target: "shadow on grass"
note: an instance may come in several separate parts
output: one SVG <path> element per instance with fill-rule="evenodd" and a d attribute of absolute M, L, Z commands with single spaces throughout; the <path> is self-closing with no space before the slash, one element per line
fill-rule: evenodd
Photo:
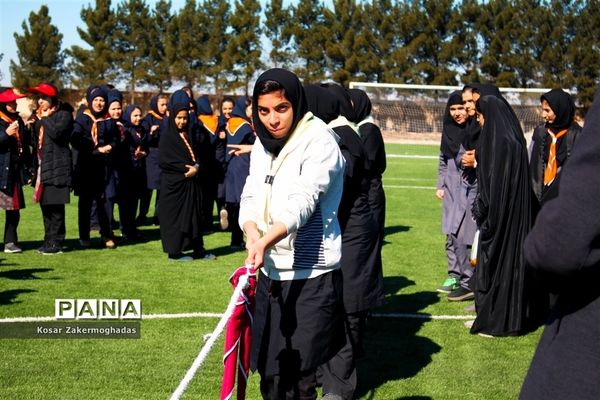
<path fill-rule="evenodd" d="M 4 271 L 0 272 L 0 278 L 5 278 L 15 280 L 26 280 L 43 279 L 35 275 L 35 274 L 43 272 L 48 272 L 54 270 L 50 268 L 32 268 L 30 269 L 16 269 Z"/>
<path fill-rule="evenodd" d="M 427 320 L 408 318 L 392 318 L 378 317 L 369 319 L 365 340 L 365 356 L 358 361 L 358 387 L 356 392 L 357 398 L 372 399 L 378 398 L 377 389 L 389 381 L 395 381 L 412 377 L 416 375 L 431 362 L 432 355 L 440 351 L 441 347 L 430 339 L 416 335 Z M 384 290 L 386 294 L 386 305 L 376 311 L 380 312 L 414 314 L 439 301 L 439 296 L 434 292 L 421 292 L 402 294 L 402 290 L 416 283 L 404 277 L 384 277 Z M 420 396 L 400 397 L 398 399 L 426 400 L 431 398 Z"/>
<path fill-rule="evenodd" d="M 392 235 L 398 233 L 406 232 L 410 230 L 412 228 L 409 226 L 397 225 L 399 226 L 388 226 L 384 228 L 384 234 L 383 245 L 386 245 L 392 243 L 388 241 L 387 242 L 386 238 L 388 235 Z"/>
<path fill-rule="evenodd" d="M 20 303 L 20 301 L 16 301 L 17 296 L 18 296 L 23 293 L 27 293 L 36 292 L 36 290 L 28 289 L 16 289 L 12 290 L 8 290 L 0 292 L 0 305 L 8 305 L 18 303 Z"/>

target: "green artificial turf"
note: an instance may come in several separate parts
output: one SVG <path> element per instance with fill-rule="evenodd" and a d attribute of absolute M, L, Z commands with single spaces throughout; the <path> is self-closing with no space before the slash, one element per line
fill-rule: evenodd
<path fill-rule="evenodd" d="M 148 242 L 121 246 L 114 250 L 101 249 L 97 232 L 93 239 L 98 248 L 79 251 L 77 244 L 76 197 L 72 196 L 72 204 L 67 206 L 67 251 L 57 256 L 43 256 L 34 251 L 42 244 L 43 232 L 40 208 L 30 203 L 22 212 L 19 234 L 25 253 L 0 255 L 0 318 L 35 316 L 54 316 L 54 299 L 141 299 L 143 314 L 171 314 L 191 312 L 223 313 L 233 291 L 227 280 L 232 271 L 244 261 L 244 253 L 229 251 L 229 233 L 218 232 L 205 236 L 206 248 L 217 255 L 217 260 L 180 263 L 168 261 L 161 248 L 157 226 L 142 228 Z M 197 355 L 204 342 L 204 335 L 212 332 L 218 321 L 216 317 L 141 320 L 141 339 L 0 339 L 0 398 L 17 400 L 50 399 L 168 399 Z M 363 399 L 462 400 L 470 399 L 503 400 L 516 398 L 541 331 L 522 337 L 488 339 L 469 334 L 462 320 L 399 318 L 379 316 L 369 319 L 364 358 L 359 363 L 359 397 Z M 395 313 L 466 316 L 462 308 L 469 303 L 452 303 L 435 291 L 446 276 L 444 237 L 440 231 L 441 203 L 435 198 L 438 146 L 392 144 L 387 146 L 388 166 L 384 179 L 387 201 L 386 235 L 383 252 L 386 305 L 374 311 L 377 315 Z M 222 337 L 216 344 L 182 399 L 216 399 L 220 394 Z M 260 399 L 258 375 L 250 375 L 247 399 Z M 0 223 L 3 227 L 4 216 L 1 212 Z"/>

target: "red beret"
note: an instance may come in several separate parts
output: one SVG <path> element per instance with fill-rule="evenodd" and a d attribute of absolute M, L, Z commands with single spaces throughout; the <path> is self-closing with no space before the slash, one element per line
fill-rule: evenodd
<path fill-rule="evenodd" d="M 35 87 L 31 88 L 28 89 L 29 92 L 38 94 L 50 97 L 57 97 L 58 93 L 57 89 L 52 85 L 47 83 L 42 82 Z"/>
<path fill-rule="evenodd" d="M 20 98 L 27 97 L 24 95 L 15 93 L 13 89 L 11 88 L 4 88 L 0 89 L 0 102 L 2 103 L 6 103 L 14 101 Z"/>

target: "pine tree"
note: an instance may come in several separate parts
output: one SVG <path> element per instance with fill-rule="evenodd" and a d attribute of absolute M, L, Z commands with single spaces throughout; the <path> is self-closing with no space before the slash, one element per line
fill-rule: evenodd
<path fill-rule="evenodd" d="M 294 71 L 304 82 L 308 83 L 321 81 L 325 79 L 327 66 L 326 61 L 325 52 L 322 44 L 326 42 L 328 33 L 325 25 L 323 16 L 324 8 L 320 0 L 299 0 L 298 4 L 292 9 L 294 25 L 292 30 L 293 38 L 293 49 L 300 65 L 295 66 Z"/>
<path fill-rule="evenodd" d="M 417 0 L 412 3 L 412 12 L 416 23 L 411 28 L 418 33 L 409 44 L 415 63 L 413 73 L 415 81 L 427 84 L 446 84 L 455 85 L 457 72 L 454 68 L 457 67 L 457 54 L 462 45 L 453 31 L 460 22 L 456 19 L 452 0 Z"/>
<path fill-rule="evenodd" d="M 333 5 L 333 10 L 325 9 L 324 13 L 325 19 L 325 25 L 328 29 L 327 41 L 325 43 L 326 52 L 333 80 L 346 87 L 353 76 L 357 75 L 359 68 L 359 59 L 355 51 L 355 32 L 358 31 L 358 25 L 360 18 L 359 9 L 356 4 L 356 0 L 334 0 Z"/>
<path fill-rule="evenodd" d="M 169 25 L 172 23 L 173 17 L 171 13 L 171 0 L 159 0 L 155 5 L 151 18 L 152 23 L 147 25 L 148 32 L 150 36 L 150 46 L 148 54 L 148 62 L 150 66 L 144 79 L 144 82 L 158 88 L 160 92 L 171 86 L 170 68 L 172 61 L 167 54 L 167 48 L 169 40 L 168 33 Z"/>
<path fill-rule="evenodd" d="M 415 28 L 419 22 L 419 17 L 418 8 L 413 0 L 413 3 L 403 2 L 399 2 L 392 10 L 396 24 L 396 41 L 392 47 L 391 52 L 386 58 L 386 70 L 384 73 L 384 79 L 386 82 L 401 83 L 415 83 L 420 82 L 417 78 L 415 71 L 415 66 L 417 62 L 413 48 L 414 47 L 415 39 L 420 33 Z"/>
<path fill-rule="evenodd" d="M 206 74 L 210 79 L 214 88 L 215 93 L 219 95 L 227 84 L 227 79 L 232 67 L 232 62 L 230 56 L 227 51 L 227 46 L 231 36 L 227 31 L 230 15 L 230 9 L 228 0 L 204 0 L 202 8 L 209 19 L 207 28 L 208 32 L 208 36 L 206 42 L 202 44 L 204 50 L 206 66 Z"/>
<path fill-rule="evenodd" d="M 462 0 L 455 15 L 457 26 L 455 32 L 458 41 L 463 46 L 456 50 L 458 55 L 458 59 L 462 67 L 461 82 L 464 84 L 481 81 L 480 74 L 480 68 L 481 50 L 478 45 L 479 38 L 478 29 L 478 21 L 480 20 L 481 8 L 478 0 Z"/>
<path fill-rule="evenodd" d="M 360 6 L 358 21 L 358 29 L 355 36 L 355 51 L 359 60 L 359 73 L 367 81 L 385 82 L 385 73 L 388 68 L 391 61 L 389 57 L 397 42 L 396 25 L 398 21 L 395 17 L 395 7 L 390 0 L 373 0 L 370 2 L 364 2 Z"/>
<path fill-rule="evenodd" d="M 228 43 L 227 51 L 233 65 L 233 73 L 237 79 L 231 83 L 230 88 L 243 87 L 248 95 L 249 85 L 251 80 L 258 69 L 262 68 L 263 64 L 261 60 L 260 21 L 260 4 L 254 0 L 236 0 L 234 13 L 231 15 L 230 24 L 232 31 L 232 35 Z"/>
<path fill-rule="evenodd" d="M 516 87 L 519 83 L 519 76 L 515 69 L 515 65 L 511 64 L 516 61 L 511 57 L 515 48 L 515 43 L 516 39 L 514 33 L 510 31 L 516 28 L 512 21 L 518 18 L 518 11 L 515 7 L 513 2 L 508 0 L 491 0 L 489 3 L 481 5 L 482 9 L 481 17 L 478 24 L 483 44 L 483 50 L 481 60 L 481 70 L 482 76 L 485 80 L 493 82 L 499 86 Z M 522 57 L 522 54 L 516 54 L 515 57 Z"/>
<path fill-rule="evenodd" d="M 173 58 L 172 71 L 173 78 L 183 81 L 187 85 L 191 87 L 203 83 L 205 77 L 203 69 L 202 56 L 203 51 L 202 44 L 205 40 L 207 36 L 207 28 L 200 20 L 200 14 L 197 8 L 195 0 L 186 0 L 186 3 L 176 16 L 169 36 L 174 39 L 169 58 Z"/>
<path fill-rule="evenodd" d="M 291 39 L 291 16 L 289 8 L 284 8 L 281 0 L 271 0 L 267 6 L 265 12 L 264 33 L 271 41 L 271 50 L 268 56 L 274 67 L 278 67 L 289 68 L 292 58 L 290 45 Z"/>
<path fill-rule="evenodd" d="M 113 34 L 116 27 L 116 21 L 110 0 L 95 0 L 95 6 L 82 7 L 81 17 L 88 30 L 78 27 L 77 31 L 81 39 L 90 46 L 90 50 L 75 45 L 65 51 L 72 58 L 69 67 L 73 81 L 79 88 L 94 83 L 112 82 L 116 77 L 116 71 L 114 45 L 115 40 Z"/>
<path fill-rule="evenodd" d="M 569 47 L 569 52 L 567 56 L 574 78 L 574 85 L 577 90 L 577 98 L 582 106 L 587 107 L 591 106 L 597 88 L 600 83 L 600 48 L 598 45 L 598 39 L 600 36 L 600 16 L 598 12 L 600 8 L 600 1 L 596 0 L 589 0 L 582 5 L 578 4 L 573 10 L 573 14 L 569 17 L 570 23 L 574 28 L 574 36 L 573 41 Z"/>
<path fill-rule="evenodd" d="M 18 52 L 18 64 L 11 60 L 10 65 L 12 80 L 12 85 L 22 90 L 36 85 L 42 81 L 51 82 L 60 87 L 60 79 L 63 72 L 63 65 L 64 57 L 61 51 L 62 36 L 56 26 L 52 25 L 47 6 L 42 5 L 38 13 L 30 12 L 28 22 L 22 21 L 23 35 L 14 34 Z"/>
<path fill-rule="evenodd" d="M 115 33 L 116 67 L 118 67 L 119 75 L 128 81 L 130 94 L 132 104 L 134 101 L 134 96 L 137 83 L 146 81 L 148 76 L 148 72 L 151 67 L 149 60 L 149 56 L 151 44 L 151 31 L 147 29 L 148 21 L 151 21 L 149 8 L 144 0 L 124 0 L 118 7 L 117 29 Z"/>

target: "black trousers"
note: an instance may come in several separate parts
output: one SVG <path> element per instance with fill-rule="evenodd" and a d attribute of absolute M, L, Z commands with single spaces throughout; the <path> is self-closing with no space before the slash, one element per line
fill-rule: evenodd
<path fill-rule="evenodd" d="M 90 240 L 90 219 L 92 206 L 92 202 L 96 200 L 96 211 L 100 228 L 100 233 L 103 238 L 112 238 L 113 236 L 111 224 L 107 210 L 107 201 L 104 194 L 98 195 L 93 195 L 87 193 L 79 195 L 78 212 L 78 218 L 79 238 L 82 240 Z"/>
<path fill-rule="evenodd" d="M 65 238 L 66 233 L 65 218 L 65 204 L 57 204 L 47 205 L 39 204 L 42 212 L 45 232 L 44 239 L 44 246 L 47 247 L 56 246 L 61 247 Z"/>
<path fill-rule="evenodd" d="M 316 385 L 316 370 L 314 369 L 307 371 L 301 371 L 299 376 L 286 373 L 286 369 L 282 369 L 282 374 L 271 376 L 261 376 L 260 388 L 263 399 L 268 400 L 313 400 L 317 398 Z"/>
<path fill-rule="evenodd" d="M 20 219 L 20 210 L 5 210 L 6 219 L 5 217 L 4 242 L 5 244 L 10 243 L 18 243 L 17 227 L 18 227 Z"/>
<path fill-rule="evenodd" d="M 362 356 L 363 350 L 363 344 L 366 321 L 367 311 L 362 312 L 346 314 L 345 319 L 346 342 L 339 352 L 326 363 L 318 368 L 318 375 L 323 387 L 323 394 L 329 393 L 339 395 L 345 400 L 349 400 L 353 399 L 357 384 L 356 359 Z"/>
<path fill-rule="evenodd" d="M 230 244 L 233 246 L 240 246 L 243 242 L 243 232 L 239 225 L 238 221 L 239 217 L 240 203 L 235 203 L 227 202 L 226 207 L 228 214 L 228 220 L 229 228 L 231 231 L 231 240 Z"/>

